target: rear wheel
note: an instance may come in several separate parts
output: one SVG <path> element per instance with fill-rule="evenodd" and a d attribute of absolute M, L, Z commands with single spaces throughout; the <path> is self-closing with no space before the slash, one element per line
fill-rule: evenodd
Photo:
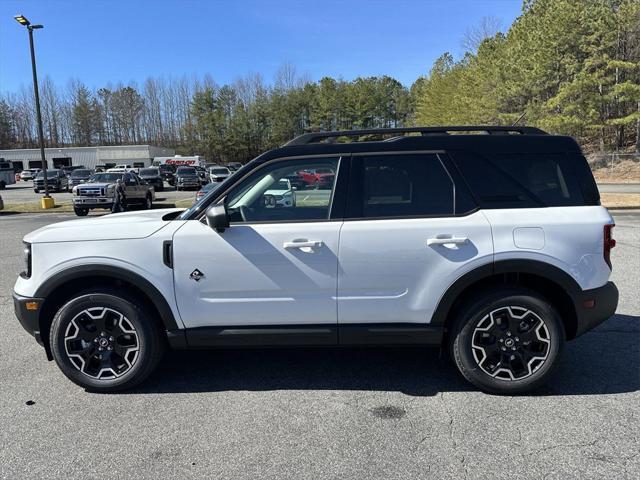
<path fill-rule="evenodd" d="M 82 294 L 66 303 L 57 313 L 51 326 L 50 345 L 55 360 L 61 370 L 71 381 L 88 390 L 100 392 L 110 392 L 131 388 L 145 380 L 152 372 L 161 358 L 164 348 L 164 343 L 158 326 L 147 312 L 118 292 L 106 292 Z"/>
<path fill-rule="evenodd" d="M 152 207 L 152 200 L 151 195 L 147 195 L 145 199 L 144 208 L 147 209 L 151 209 Z"/>
<path fill-rule="evenodd" d="M 0 190 L 4 190 L 6 187 L 6 183 L 4 181 L 0 181 Z"/>
<path fill-rule="evenodd" d="M 453 358 L 459 370 L 465 378 L 477 387 L 487 392 L 501 394 L 516 394 L 537 388 L 546 382 L 556 365 L 565 340 L 564 326 L 555 308 L 542 296 L 528 289 L 504 289 L 478 296 L 462 309 L 452 330 L 451 347 Z"/>

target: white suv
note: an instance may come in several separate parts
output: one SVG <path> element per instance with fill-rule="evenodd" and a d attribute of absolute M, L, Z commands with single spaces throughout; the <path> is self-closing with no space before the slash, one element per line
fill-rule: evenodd
<path fill-rule="evenodd" d="M 523 127 L 418 127 L 402 129 L 306 134 L 253 160 L 185 212 L 178 209 L 133 212 L 59 223 L 32 232 L 24 238 L 26 267 L 15 284 L 14 302 L 18 319 L 73 382 L 93 391 L 110 391 L 129 388 L 144 380 L 156 366 L 166 345 L 177 349 L 240 346 L 431 345 L 449 348 L 461 373 L 482 391 L 515 394 L 541 385 L 556 365 L 564 343 L 614 315 L 618 298 L 617 288 L 609 282 L 612 218 L 600 204 L 597 188 L 583 155 L 573 139 Z M 310 169 L 328 169 L 336 173 L 329 189 L 295 190 L 295 200 L 289 208 L 274 208 L 264 197 L 280 180 Z M 329 142 L 346 136 L 356 141 L 364 135 L 365 141 Z"/>

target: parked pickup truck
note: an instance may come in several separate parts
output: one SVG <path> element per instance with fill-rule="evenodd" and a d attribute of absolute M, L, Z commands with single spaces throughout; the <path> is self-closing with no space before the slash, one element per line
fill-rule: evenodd
<path fill-rule="evenodd" d="M 153 200 L 155 199 L 155 192 L 153 187 L 141 181 L 134 173 L 128 172 L 119 173 L 115 172 L 108 172 L 106 173 L 96 173 L 92 175 L 86 183 L 74 187 L 72 191 L 74 208 L 76 215 L 81 216 L 86 216 L 91 209 L 99 208 L 102 209 L 111 209 L 113 205 L 116 183 L 120 179 L 123 183 L 125 188 L 127 205 L 135 204 L 144 206 L 147 209 L 151 209 Z"/>

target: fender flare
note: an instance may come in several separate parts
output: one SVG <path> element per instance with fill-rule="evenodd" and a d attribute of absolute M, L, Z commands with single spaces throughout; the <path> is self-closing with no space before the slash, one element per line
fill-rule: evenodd
<path fill-rule="evenodd" d="M 159 313 L 162 322 L 167 330 L 177 330 L 180 328 L 166 299 L 154 285 L 140 275 L 119 267 L 97 264 L 86 264 L 68 268 L 51 276 L 39 286 L 33 297 L 48 299 L 52 293 L 59 287 L 68 282 L 86 277 L 91 277 L 98 276 L 126 282 L 134 285 L 144 293 L 151 301 Z"/>
<path fill-rule="evenodd" d="M 563 289 L 572 300 L 574 309 L 582 289 L 572 276 L 558 267 L 542 261 L 527 259 L 515 259 L 513 260 L 503 260 L 480 266 L 458 278 L 454 283 L 450 285 L 445 293 L 441 298 L 433 314 L 430 325 L 435 326 L 444 326 L 454 302 L 458 299 L 464 290 L 476 283 L 496 275 L 513 273 L 514 274 L 521 273 L 535 275 L 550 280 Z"/>

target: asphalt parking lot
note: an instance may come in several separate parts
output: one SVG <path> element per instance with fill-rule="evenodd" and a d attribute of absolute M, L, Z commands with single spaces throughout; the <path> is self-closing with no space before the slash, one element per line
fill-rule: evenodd
<path fill-rule="evenodd" d="M 567 345 L 558 370 L 549 385 L 534 395 L 504 398 L 474 391 L 438 351 L 418 349 L 348 349 L 238 350 L 169 353 L 153 377 L 137 391 L 114 395 L 88 394 L 69 382 L 14 319 L 11 292 L 15 277 L 22 268 L 21 241 L 23 234 L 52 222 L 76 218 L 66 213 L 0 215 L 0 391 L 0 477 L 5 478 L 262 478 L 545 478 L 566 479 L 637 478 L 640 463 L 640 212 L 616 213 L 613 280 L 618 284 L 621 296 L 617 315 L 594 330 Z"/>

